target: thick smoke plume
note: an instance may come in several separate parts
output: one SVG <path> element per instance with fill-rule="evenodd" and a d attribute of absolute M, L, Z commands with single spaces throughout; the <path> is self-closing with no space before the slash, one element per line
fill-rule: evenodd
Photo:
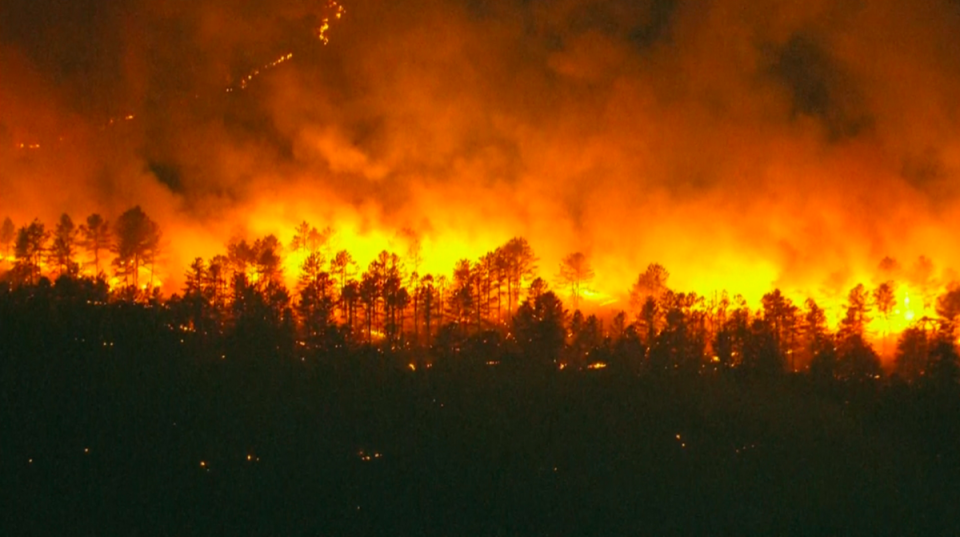
<path fill-rule="evenodd" d="M 957 265 L 954 238 L 960 222 L 957 181 L 960 168 L 960 3 L 950 0 L 844 2 L 719 0 L 714 2 L 634 1 L 359 0 L 346 5 L 324 47 L 315 34 L 330 6 L 308 0 L 168 2 L 157 0 L 117 1 L 9 0 L 0 18 L 0 212 L 22 224 L 37 216 L 51 223 L 63 211 L 79 219 L 96 210 L 112 218 L 137 203 L 164 228 L 170 285 L 175 287 L 189 258 L 218 254 L 229 237 L 273 233 L 287 241 L 300 220 L 338 229 L 341 244 L 362 260 L 393 244 L 398 230 L 410 229 L 422 238 L 427 269 L 447 271 L 459 257 L 475 257 L 519 234 L 531 241 L 548 276 L 563 255 L 580 249 L 594 260 L 598 288 L 611 294 L 623 292 L 650 261 L 669 268 L 672 286 L 705 293 L 724 288 L 755 298 L 776 286 L 797 294 L 840 294 L 858 281 L 875 282 L 878 261 L 889 255 L 908 268 L 923 253 L 941 268 Z M 294 56 L 237 88 L 242 77 L 288 53 Z"/>

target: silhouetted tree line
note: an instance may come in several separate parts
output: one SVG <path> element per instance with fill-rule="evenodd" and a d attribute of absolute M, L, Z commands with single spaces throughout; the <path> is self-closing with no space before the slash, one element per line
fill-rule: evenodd
<path fill-rule="evenodd" d="M 164 298 L 151 287 L 151 270 L 162 250 L 159 229 L 136 207 L 113 223 L 92 216 L 72 235 L 64 218 L 50 235 L 39 221 L 15 230 L 0 246 L 7 255 L 0 287 L 0 462 L 10 534 L 175 535 L 573 535 L 694 534 L 777 535 L 951 535 L 960 532 L 955 502 L 960 498 L 960 425 L 955 328 L 960 308 L 960 288 L 952 288 L 937 300 L 938 319 L 920 319 L 897 340 L 895 374 L 883 379 L 876 353 L 865 337 L 865 324 L 883 309 L 885 291 L 858 286 L 848 294 L 846 315 L 836 331 L 813 300 L 798 306 L 774 289 L 754 311 L 738 296 L 703 297 L 670 289 L 667 269 L 654 263 L 640 273 L 630 291 L 630 308 L 607 321 L 563 306 L 589 297 L 592 274 L 586 255 L 567 257 L 552 287 L 538 275 L 538 260 L 528 242 L 518 237 L 474 261 L 460 260 L 450 275 L 421 274 L 417 241 L 401 254 L 382 252 L 364 270 L 334 244 L 335 232 L 301 224 L 286 248 L 274 236 L 230 241 L 223 254 L 189 264 L 181 293 Z M 300 260 L 294 287 L 283 273 L 291 258 Z"/>
<path fill-rule="evenodd" d="M 588 257 L 579 251 L 564 257 L 557 271 L 555 292 L 538 273 L 538 259 L 527 240 L 517 237 L 475 260 L 461 259 L 449 275 L 420 274 L 420 245 L 413 236 L 404 255 L 383 251 L 362 271 L 347 250 L 334 251 L 335 230 L 300 224 L 287 248 L 272 234 L 252 241 L 232 239 L 224 252 L 209 259 L 196 258 L 186 270 L 183 291 L 165 299 L 154 286 L 154 268 L 162 249 L 160 228 L 137 206 L 121 214 L 113 224 L 93 213 L 79 227 L 64 213 L 51 233 L 38 219 L 17 229 L 8 217 L 0 228 L 0 247 L 8 256 L 4 297 L 37 291 L 55 280 L 57 288 L 83 290 L 89 303 L 108 307 L 133 303 L 151 305 L 164 326 L 182 336 L 183 342 L 216 354 L 268 354 L 312 360 L 364 349 L 389 354 L 411 368 L 475 361 L 488 365 L 514 365 L 577 370 L 603 368 L 637 372 L 717 373 L 730 370 L 747 375 L 770 375 L 807 370 L 814 378 L 870 383 L 882 377 L 879 356 L 864 333 L 874 311 L 887 320 L 896 305 L 893 280 L 871 290 L 859 284 L 847 294 L 844 316 L 836 332 L 829 328 L 824 310 L 811 298 L 799 307 L 777 289 L 763 296 L 759 310 L 752 310 L 741 297 L 720 293 L 707 297 L 670 289 L 668 270 L 654 263 L 639 274 L 629 293 L 630 311 L 622 311 L 609 322 L 564 307 L 561 294 L 578 306 L 595 276 Z M 921 318 L 898 337 L 894 372 L 897 380 L 955 386 L 960 375 L 956 345 L 960 303 L 960 287 L 952 287 L 937 300 L 937 319 Z M 294 289 L 286 287 L 286 257 L 299 260 Z M 889 272 L 895 262 L 887 258 L 880 267 Z M 104 270 L 109 257 L 111 272 Z"/>

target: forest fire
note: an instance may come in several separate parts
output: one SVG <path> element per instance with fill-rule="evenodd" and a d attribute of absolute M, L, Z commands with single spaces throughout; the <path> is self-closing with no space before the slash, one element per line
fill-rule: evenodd
<path fill-rule="evenodd" d="M 960 1 L 680 0 L 216 0 L 4 0 L 0 25 L 0 455 L 12 535 L 628 535 L 960 535 L 960 293 L 960 25 Z"/>
<path fill-rule="evenodd" d="M 763 318 L 764 300 L 777 289 L 799 316 L 811 299 L 834 331 L 847 324 L 851 300 L 861 298 L 866 311 L 855 322 L 884 355 L 893 356 L 898 336 L 911 327 L 935 328 L 939 298 L 951 291 L 960 258 L 946 247 L 960 218 L 952 183 L 958 168 L 952 109 L 960 83 L 949 78 L 953 60 L 936 53 L 953 40 L 949 22 L 915 33 L 926 12 L 887 1 L 867 9 L 843 8 L 850 32 L 838 32 L 825 5 L 786 11 L 770 4 L 741 17 L 723 1 L 703 17 L 685 6 L 572 5 L 542 12 L 530 6 L 463 6 L 451 1 L 404 8 L 380 2 L 357 5 L 289 2 L 238 9 L 212 3 L 174 7 L 138 0 L 131 9 L 103 14 L 120 33 L 69 25 L 67 19 L 40 20 L 26 7 L 12 14 L 27 24 L 47 24 L 79 43 L 97 43 L 113 61 L 64 45 L 43 56 L 44 44 L 8 31 L 0 57 L 10 73 L 0 84 L 5 115 L 0 126 L 0 163 L 5 171 L 0 217 L 10 216 L 15 229 L 6 235 L 3 271 L 29 265 L 29 281 L 71 272 L 50 253 L 61 213 L 78 219 L 99 212 L 112 226 L 129 207 L 140 206 L 161 233 L 142 261 L 121 256 L 109 240 L 92 256 L 79 234 L 72 252 L 75 274 L 91 278 L 103 271 L 108 288 L 182 296 L 190 286 L 190 272 L 217 271 L 216 295 L 229 295 L 235 273 L 261 292 L 272 282 L 283 284 L 295 305 L 307 270 L 330 278 L 323 291 L 339 303 L 350 279 L 359 283 L 373 264 L 393 266 L 411 300 L 427 276 L 444 304 L 432 323 L 502 327 L 532 292 L 529 285 L 539 276 L 562 299 L 569 315 L 578 310 L 598 316 L 609 334 L 619 311 L 629 326 L 643 317 L 637 279 L 654 263 L 670 272 L 665 288 L 684 297 L 677 305 L 687 315 L 704 315 L 713 331 L 735 309 Z M 498 252 L 516 236 L 528 241 L 537 269 L 513 279 L 495 278 Z M 49 243 L 27 257 L 13 253 L 18 234 L 36 218 L 48 223 Z M 409 331 L 425 323 L 408 303 L 395 312 Z M 901 54 L 875 52 L 888 39 L 877 36 L 909 36 Z M 366 313 L 337 306 L 337 318 L 361 329 Z M 473 296 L 474 305 L 450 306 L 452 290 Z M 392 338 L 386 326 L 366 326 L 367 337 Z M 276 267 L 266 269 L 258 254 L 275 255 Z M 63 67 L 85 62 L 91 67 L 81 74 Z M 714 28 L 731 29 L 721 40 Z"/>

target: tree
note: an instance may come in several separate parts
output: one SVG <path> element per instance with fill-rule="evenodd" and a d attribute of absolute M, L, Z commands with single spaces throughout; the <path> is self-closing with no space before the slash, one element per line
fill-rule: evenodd
<path fill-rule="evenodd" d="M 893 281 L 882 282 L 873 293 L 874 302 L 886 325 L 882 340 L 882 352 L 886 355 L 886 339 L 890 331 L 889 317 L 896 305 L 896 300 Z"/>
<path fill-rule="evenodd" d="M 457 323 L 462 335 L 466 335 L 466 329 L 474 306 L 473 283 L 475 276 L 471 262 L 467 259 L 461 259 L 456 263 L 453 273 L 453 278 L 450 291 L 447 298 L 448 302 L 448 312 L 453 322 Z"/>
<path fill-rule="evenodd" d="M 10 257 L 10 247 L 16 236 L 16 229 L 12 221 L 9 217 L 6 217 L 0 227 L 0 247 L 2 247 L 4 252 L 4 257 Z"/>
<path fill-rule="evenodd" d="M 837 378 L 861 381 L 871 379 L 879 375 L 880 371 L 880 363 L 879 358 L 874 350 L 864 338 L 865 328 L 870 320 L 870 296 L 863 284 L 858 284 L 848 294 L 846 315 L 842 321 L 838 335 L 837 348 L 838 352 L 837 365 Z"/>
<path fill-rule="evenodd" d="M 791 371 L 795 370 L 795 363 L 793 359 L 797 321 L 797 309 L 788 298 L 783 295 L 778 288 L 763 296 L 761 301 L 764 321 L 768 326 L 779 361 L 786 363 L 788 358 Z"/>
<path fill-rule="evenodd" d="M 291 242 L 290 250 L 295 253 L 303 252 L 310 253 L 317 253 L 326 246 L 334 234 L 334 230 L 329 226 L 319 231 L 304 221 L 296 227 L 294 236 Z"/>
<path fill-rule="evenodd" d="M 305 221 L 304 221 L 295 228 L 295 233 L 291 241 L 290 248 L 291 252 L 297 253 L 303 251 L 307 251 L 308 238 L 312 227 Z"/>
<path fill-rule="evenodd" d="M 896 373 L 906 381 L 915 381 L 924 375 L 927 365 L 929 343 L 926 330 L 921 325 L 914 325 L 904 330 L 898 339 L 894 365 Z"/>
<path fill-rule="evenodd" d="M 579 304 L 584 285 L 590 282 L 595 277 L 595 273 L 591 266 L 588 258 L 582 252 L 575 252 L 564 257 L 560 264 L 558 279 L 562 285 L 568 288 L 574 309 L 579 309 Z"/>
<path fill-rule="evenodd" d="M 738 294 L 732 300 L 733 309 L 726 315 L 720 329 L 714 335 L 713 352 L 721 367 L 728 368 L 736 368 L 742 364 L 751 328 L 751 314 L 745 300 Z"/>
<path fill-rule="evenodd" d="M 501 253 L 506 270 L 508 315 L 512 315 L 514 306 L 520 301 L 520 293 L 523 283 L 533 278 L 536 271 L 536 264 L 538 260 L 527 240 L 521 237 L 515 237 L 502 246 Z"/>
<path fill-rule="evenodd" d="M 942 333 L 937 335 L 929 354 L 927 376 L 930 384 L 938 388 L 952 390 L 957 388 L 957 383 L 960 378 L 960 358 L 952 338 L 949 334 Z"/>
<path fill-rule="evenodd" d="M 32 223 L 18 230 L 15 243 L 16 269 L 24 276 L 24 280 L 34 284 L 38 283 L 41 275 L 41 261 L 49 236 L 44 225 L 36 218 Z"/>
<path fill-rule="evenodd" d="M 227 244 L 227 258 L 230 267 L 234 275 L 238 274 L 242 274 L 249 279 L 251 275 L 249 272 L 250 267 L 255 264 L 257 255 L 254 249 L 248 244 L 246 240 L 234 238 Z"/>
<path fill-rule="evenodd" d="M 512 332 L 524 355 L 533 363 L 555 367 L 565 340 L 565 326 L 567 313 L 560 300 L 552 291 L 548 291 L 543 281 L 538 278 L 532 282 L 528 297 L 518 309 L 512 321 Z"/>
<path fill-rule="evenodd" d="M 866 325 L 870 322 L 869 294 L 863 284 L 858 284 L 849 292 L 846 307 L 846 314 L 844 318 L 841 322 L 841 337 L 846 337 L 852 335 L 863 337 Z"/>
<path fill-rule="evenodd" d="M 356 325 L 356 315 L 358 303 L 360 296 L 360 285 L 355 279 L 351 279 L 341 288 L 340 300 L 342 307 L 345 311 L 345 320 L 350 331 L 353 331 Z"/>
<path fill-rule="evenodd" d="M 947 291 L 938 297 L 936 303 L 936 311 L 942 322 L 947 328 L 951 332 L 955 334 L 956 332 L 958 318 L 960 318 L 960 284 L 953 282 L 948 286 Z"/>
<path fill-rule="evenodd" d="M 827 325 L 826 313 L 811 297 L 805 301 L 806 310 L 803 314 L 800 332 L 803 339 L 803 349 L 806 354 L 806 361 L 812 370 L 817 369 L 819 374 L 833 378 L 835 374 L 835 365 L 836 358 L 834 350 L 834 341 L 828 330 Z"/>
<path fill-rule="evenodd" d="M 662 298 L 662 329 L 654 336 L 648 335 L 647 344 L 650 348 L 648 358 L 648 366 L 655 371 L 669 370 L 698 371 L 707 344 L 702 312 L 696 311 L 696 306 L 703 302 L 695 293 L 675 293 L 668 290 Z M 654 303 L 652 297 L 648 297 L 647 305 Z"/>
<path fill-rule="evenodd" d="M 209 283 L 209 269 L 202 257 L 196 257 L 185 274 L 184 295 L 184 303 L 189 309 L 190 319 L 194 328 L 197 332 L 204 333 L 210 304 L 211 293 Z"/>
<path fill-rule="evenodd" d="M 384 251 L 380 255 L 380 262 L 384 268 L 382 291 L 382 298 L 385 317 L 385 336 L 391 341 L 395 341 L 400 337 L 402 330 L 404 313 L 410 301 L 410 296 L 403 284 L 403 266 L 401 258 L 395 253 L 388 253 Z"/>
<path fill-rule="evenodd" d="M 741 367 L 750 372 L 767 376 L 782 372 L 784 364 L 783 354 L 778 347 L 776 329 L 773 323 L 764 319 L 756 318 L 752 322 L 745 342 Z"/>
<path fill-rule="evenodd" d="M 114 262 L 118 275 L 122 277 L 126 283 L 131 284 L 135 287 L 139 286 L 139 274 L 141 266 L 153 262 L 158 252 L 161 234 L 158 225 L 146 215 L 139 205 L 124 212 L 115 222 L 114 231 L 116 242 L 114 246 L 116 257 Z"/>
<path fill-rule="evenodd" d="M 296 310 L 301 320 L 306 337 L 313 340 L 325 334 L 330 322 L 333 305 L 332 293 L 333 283 L 328 272 L 323 270 L 322 256 L 318 251 L 309 254 L 302 264 L 298 284 L 300 299 L 297 305 Z"/>
<path fill-rule="evenodd" d="M 666 283 L 669 277 L 669 273 L 661 264 L 653 263 L 648 266 L 644 272 L 639 275 L 637 280 L 633 285 L 630 292 L 630 303 L 632 308 L 636 311 L 641 309 L 647 301 L 648 297 L 658 301 L 667 289 Z"/>
<path fill-rule="evenodd" d="M 879 357 L 871 346 L 866 342 L 860 333 L 852 333 L 841 339 L 838 346 L 837 377 L 843 380 L 863 382 L 872 380 L 879 376 L 881 371 Z"/>
<path fill-rule="evenodd" d="M 436 300 L 437 293 L 434 287 L 434 279 L 432 275 L 428 274 L 420 279 L 417 290 L 418 300 L 421 305 L 426 340 L 430 342 L 434 307 Z"/>
<path fill-rule="evenodd" d="M 216 255 L 209 261 L 207 269 L 207 285 L 210 290 L 211 298 L 212 303 L 218 308 L 222 308 L 226 296 L 228 280 L 227 279 L 227 270 L 229 265 L 229 261 L 225 255 Z"/>
<path fill-rule="evenodd" d="M 53 236 L 53 241 L 49 253 L 49 263 L 57 265 L 58 276 L 62 276 L 66 274 L 75 275 L 79 272 L 79 265 L 74 261 L 77 231 L 72 219 L 65 213 L 61 215 Z"/>
<path fill-rule="evenodd" d="M 107 250 L 110 246 L 111 236 L 109 224 L 98 213 L 94 213 L 87 217 L 86 222 L 80 226 L 81 243 L 84 249 L 92 255 L 96 279 L 101 277 L 100 260 L 100 251 Z"/>
<path fill-rule="evenodd" d="M 594 314 L 584 318 L 583 314 L 578 310 L 573 313 L 570 323 L 570 334 L 566 362 L 570 365 L 579 369 L 588 364 L 591 359 L 591 354 L 597 355 L 595 351 L 601 347 L 603 340 L 601 323 Z"/>
<path fill-rule="evenodd" d="M 339 301 L 341 312 L 341 319 L 346 320 L 348 316 L 343 298 L 343 294 L 348 280 L 352 278 L 355 274 L 355 268 L 356 264 L 350 253 L 344 250 L 338 252 L 330 263 L 331 273 L 338 281 L 338 285 L 340 297 Z"/>
<path fill-rule="evenodd" d="M 206 263 L 201 257 L 197 257 L 191 264 L 185 276 L 184 292 L 185 296 L 204 296 L 208 280 L 208 268 Z"/>
<path fill-rule="evenodd" d="M 256 240 L 253 245 L 254 263 L 255 269 L 257 276 L 256 284 L 259 289 L 264 289 L 268 286 L 270 282 L 278 282 L 282 275 L 282 268 L 281 245 L 279 240 L 272 234 Z"/>

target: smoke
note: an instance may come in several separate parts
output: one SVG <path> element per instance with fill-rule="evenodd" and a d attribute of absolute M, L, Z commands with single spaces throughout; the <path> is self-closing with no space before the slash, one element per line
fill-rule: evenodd
<path fill-rule="evenodd" d="M 878 261 L 888 254 L 907 265 L 924 253 L 943 268 L 960 262 L 950 245 L 960 217 L 958 200 L 960 71 L 960 4 L 946 0 L 848 2 L 719 0 L 714 2 L 469 0 L 359 1 L 347 4 L 325 47 L 314 34 L 328 9 L 322 1 L 258 2 L 128 0 L 114 3 L 13 0 L 0 21 L 0 211 L 22 223 L 38 216 L 51 223 L 61 211 L 79 218 L 98 210 L 112 217 L 137 203 L 165 229 L 171 286 L 189 259 L 218 253 L 231 235 L 275 233 L 287 240 L 300 220 L 339 229 L 340 243 L 363 259 L 394 243 L 397 230 L 412 229 L 423 239 L 428 270 L 447 271 L 458 257 L 475 257 L 517 235 L 526 236 L 541 257 L 541 272 L 551 277 L 561 256 L 579 249 L 591 257 L 601 291 L 621 293 L 650 261 L 670 269 L 672 286 L 704 292 L 725 288 L 754 298 L 776 286 L 798 293 L 831 293 L 874 278 Z M 293 59 L 263 71 L 242 90 L 235 88 L 242 77 L 290 52 Z M 19 143 L 41 143 L 40 149 L 17 149 Z"/>

